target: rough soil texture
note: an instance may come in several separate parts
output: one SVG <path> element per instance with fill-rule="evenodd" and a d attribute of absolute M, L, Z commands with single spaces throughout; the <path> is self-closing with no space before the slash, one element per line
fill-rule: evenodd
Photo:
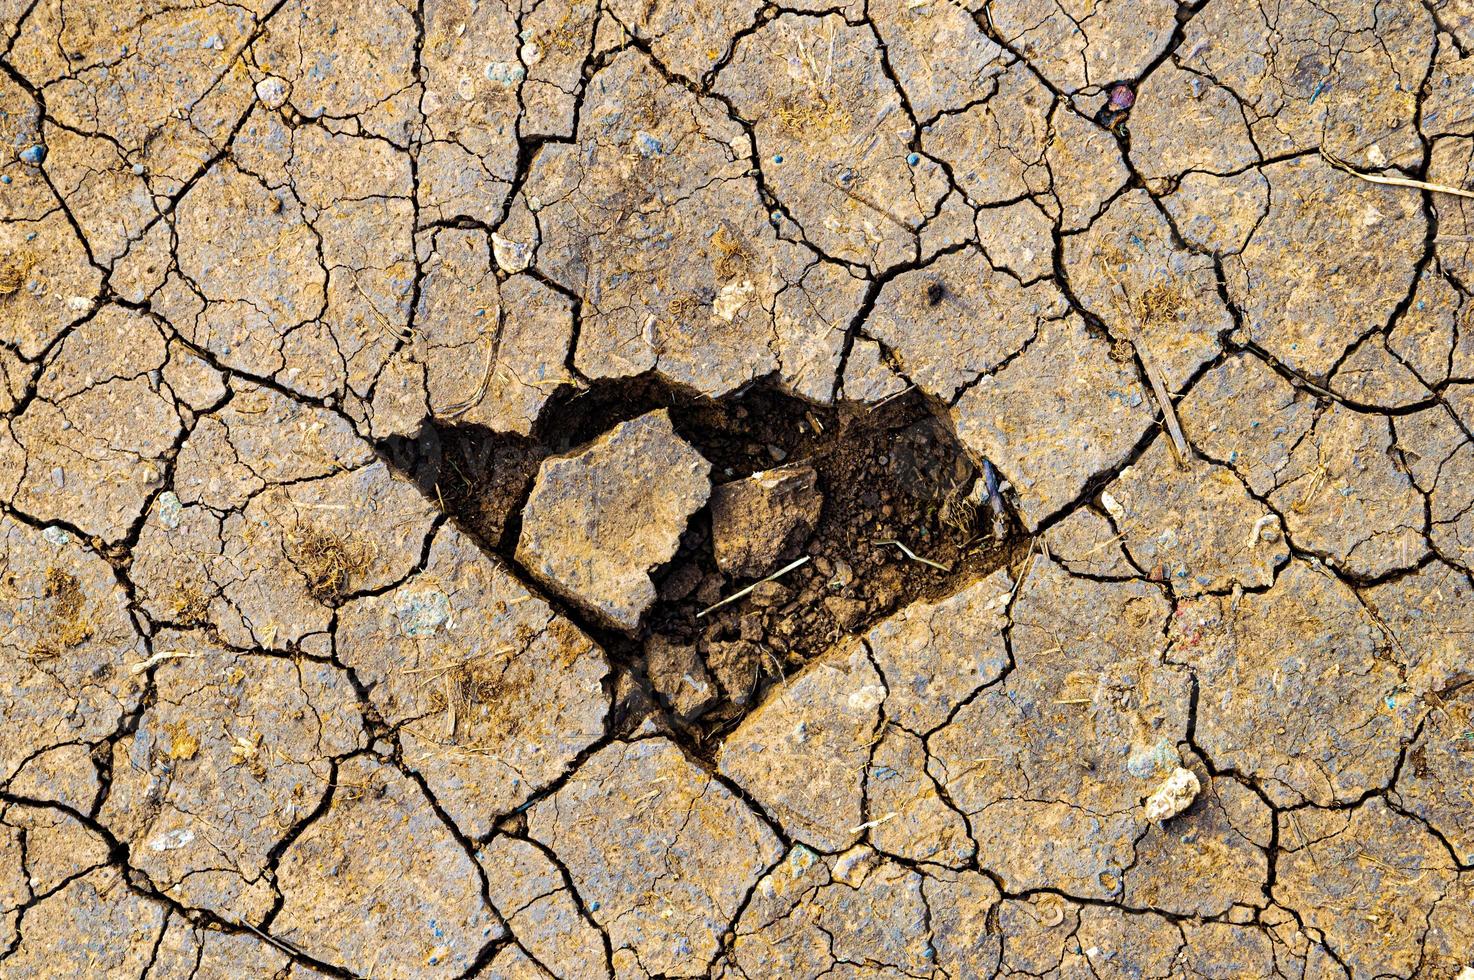
<path fill-rule="evenodd" d="M 538 0 L 283 0 L 204 4 L 0 0 L 0 978 L 504 978 L 508 980 L 1114 978 L 1472 980 L 1474 966 L 1474 205 L 1454 191 L 1474 188 L 1474 5 L 1464 0 Z"/>

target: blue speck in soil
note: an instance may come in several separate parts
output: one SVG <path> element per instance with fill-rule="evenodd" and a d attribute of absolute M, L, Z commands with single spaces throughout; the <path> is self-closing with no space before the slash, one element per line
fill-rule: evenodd
<path fill-rule="evenodd" d="M 638 136 L 639 150 L 642 156 L 648 159 L 662 154 L 664 149 L 662 143 L 650 134 L 641 132 Z"/>
<path fill-rule="evenodd" d="M 916 166 L 920 160 L 919 154 L 915 153 L 908 154 L 907 161 L 910 166 Z"/>
<path fill-rule="evenodd" d="M 0 177 L 0 183 L 9 184 L 13 181 L 10 175 L 4 175 Z"/>
<path fill-rule="evenodd" d="M 776 223 L 782 220 L 782 214 L 778 211 L 774 211 L 771 215 L 771 220 Z"/>
<path fill-rule="evenodd" d="M 781 154 L 775 154 L 772 161 L 776 164 L 780 164 L 783 162 L 783 158 Z"/>
<path fill-rule="evenodd" d="M 601 908 L 601 903 L 597 900 L 590 903 L 589 907 L 590 911 L 597 911 Z"/>
<path fill-rule="evenodd" d="M 35 144 L 20 152 L 20 159 L 27 164 L 34 166 L 38 166 L 45 160 L 47 152 L 46 147 L 40 144 Z"/>

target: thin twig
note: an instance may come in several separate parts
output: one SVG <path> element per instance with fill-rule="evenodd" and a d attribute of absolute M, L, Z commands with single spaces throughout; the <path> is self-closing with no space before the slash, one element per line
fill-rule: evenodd
<path fill-rule="evenodd" d="M 696 618 L 700 619 L 712 612 L 744 597 L 752 592 L 759 585 L 775 580 L 793 570 L 807 563 L 812 559 L 806 555 L 794 561 L 768 576 L 753 583 L 697 613 Z"/>
<path fill-rule="evenodd" d="M 874 541 L 877 546 L 892 545 L 898 547 L 909 559 L 922 563 L 946 573 L 952 572 L 950 566 L 925 558 L 917 554 L 900 541 L 895 540 Z"/>
<path fill-rule="evenodd" d="M 1032 567 L 1036 550 L 1043 542 L 1043 535 L 1032 538 L 1028 549 L 1021 565 L 1019 573 L 1008 594 L 1010 603 L 1017 593 Z"/>
<path fill-rule="evenodd" d="M 890 812 L 880 818 L 865 822 L 855 827 L 849 829 L 847 833 L 856 833 L 879 826 L 895 818 L 898 814 L 894 812 Z"/>
<path fill-rule="evenodd" d="M 1160 407 L 1180 465 L 1185 469 L 1193 459 L 1192 451 L 1182 430 L 1167 388 L 1144 342 L 1139 342 L 1135 336 L 1127 338 L 1138 355 Z"/>
<path fill-rule="evenodd" d="M 1390 186 L 1394 186 L 1445 194 L 1474 199 L 1474 191 L 1410 178 L 1392 177 L 1359 171 L 1328 152 L 1322 147 L 1319 154 L 1333 167 L 1348 174 L 1368 182 Z"/>
<path fill-rule="evenodd" d="M 1246 543 L 1246 547 L 1251 550 L 1255 548 L 1259 542 L 1263 529 L 1267 526 L 1271 526 L 1275 523 L 1277 519 L 1274 515 L 1266 514 L 1257 519 L 1253 526 L 1250 534 Z"/>
<path fill-rule="evenodd" d="M 914 389 L 917 386 L 913 383 L 900 390 L 877 401 L 868 407 L 867 412 L 871 412 L 894 400 L 906 394 Z"/>
<path fill-rule="evenodd" d="M 486 364 L 482 378 L 475 391 L 470 397 L 457 404 L 447 407 L 444 411 L 444 419 L 448 420 L 454 420 L 465 414 L 481 402 L 489 391 L 495 370 L 498 343 L 486 351 Z"/>
<path fill-rule="evenodd" d="M 130 672 L 135 675 L 141 674 L 160 662 L 171 659 L 192 659 L 200 657 L 200 653 L 180 651 L 162 651 L 155 654 L 146 660 L 131 666 Z"/>
<path fill-rule="evenodd" d="M 1183 433 L 1168 391 L 1149 349 L 1141 336 L 1147 325 L 1147 312 L 1140 308 L 1136 313 L 1139 329 L 1133 330 L 1128 323 L 1121 323 L 1122 333 L 1138 357 L 1163 416 L 1164 421 L 1172 440 L 1176 458 L 1180 468 L 1187 469 L 1193 459 L 1192 450 Z M 1129 318 L 1133 307 L 1130 296 L 1121 280 L 1112 273 L 1103 256 L 1096 251 L 1095 258 L 1107 280 L 1112 283 L 1120 294 L 1121 312 Z"/>
<path fill-rule="evenodd" d="M 301 949 L 286 941 L 270 935 L 264 932 L 245 920 L 240 920 L 237 924 L 245 927 L 267 942 L 292 955 L 302 957 L 306 955 Z"/>

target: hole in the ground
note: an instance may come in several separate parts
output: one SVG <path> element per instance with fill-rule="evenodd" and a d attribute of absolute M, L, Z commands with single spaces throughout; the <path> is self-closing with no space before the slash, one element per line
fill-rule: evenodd
<path fill-rule="evenodd" d="M 972 490 L 983 478 L 949 428 L 917 392 L 875 407 L 845 405 L 825 409 L 761 386 L 715 402 L 648 377 L 601 383 L 548 405 L 531 437 L 497 434 L 478 427 L 428 425 L 416 438 L 391 440 L 380 448 L 391 463 L 408 473 L 468 531 L 514 566 L 521 512 L 542 459 L 581 447 L 618 423 L 660 407 L 668 409 L 678 432 L 711 462 L 714 486 L 781 466 L 811 466 L 824 501 L 815 528 L 760 576 L 803 554 L 812 560 L 747 597 L 698 619 L 698 613 L 755 580 L 724 574 L 713 555 L 711 506 L 693 516 L 675 558 L 652 574 L 660 596 L 633 637 L 601 628 L 564 604 L 558 605 L 602 644 L 621 671 L 616 688 L 616 727 L 637 724 L 656 704 L 697 750 L 706 752 L 760 700 L 766 687 L 826 651 L 844 635 L 856 634 L 907 603 L 946 595 L 1014 558 L 1018 540 L 1010 518 L 1001 530 Z M 712 696 L 703 699 L 700 684 L 710 679 Z M 905 544 L 918 558 L 909 556 L 891 540 Z"/>

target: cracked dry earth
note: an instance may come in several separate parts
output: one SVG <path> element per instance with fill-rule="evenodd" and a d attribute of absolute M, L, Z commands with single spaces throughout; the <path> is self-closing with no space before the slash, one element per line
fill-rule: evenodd
<path fill-rule="evenodd" d="M 475 0 L 0 1 L 0 977 L 961 978 L 1474 978 L 1474 206 L 1455 191 L 1474 181 L 1474 5 L 1465 0 Z"/>

